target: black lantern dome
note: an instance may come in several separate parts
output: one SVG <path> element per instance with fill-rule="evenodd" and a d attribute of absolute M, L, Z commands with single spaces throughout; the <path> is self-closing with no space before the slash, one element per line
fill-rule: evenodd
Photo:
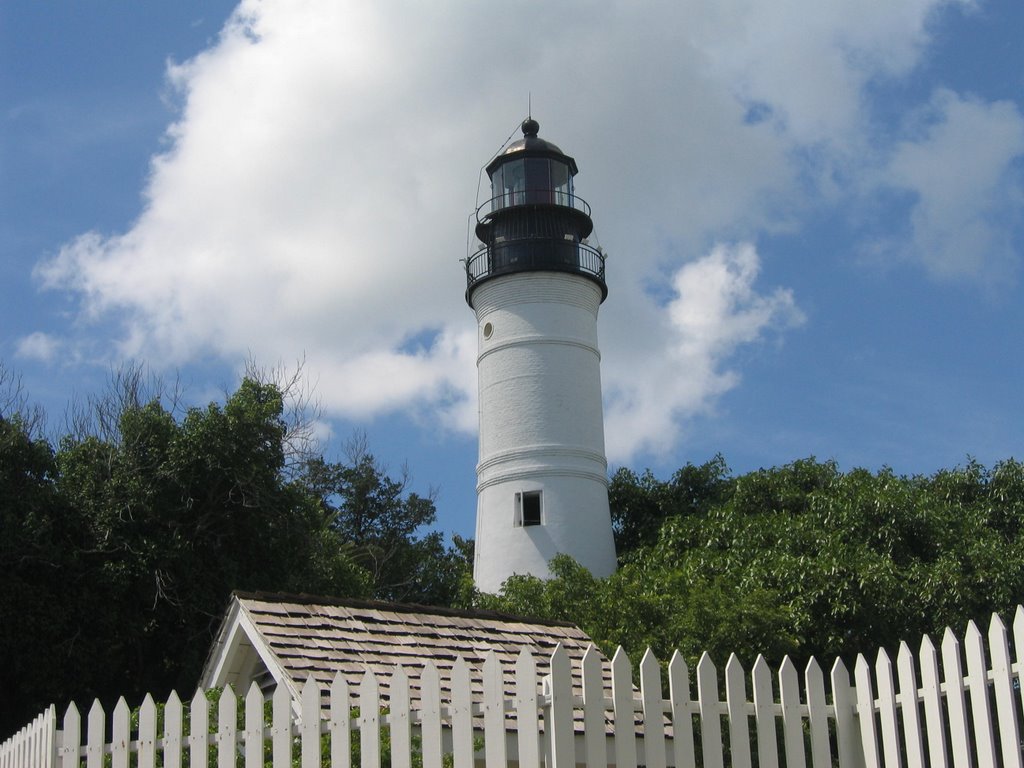
<path fill-rule="evenodd" d="M 554 144 L 538 137 L 539 123 L 530 117 L 522 123 L 523 138 L 513 143 L 486 167 L 491 184 L 491 198 L 476 210 L 476 234 L 484 246 L 467 260 L 467 300 L 470 304 L 473 290 L 486 280 L 515 272 L 552 271 L 578 274 L 597 283 L 602 292 L 602 301 L 607 296 L 603 254 L 582 242 L 594 230 L 589 205 L 574 193 L 573 180 L 578 171 L 575 160 Z"/>

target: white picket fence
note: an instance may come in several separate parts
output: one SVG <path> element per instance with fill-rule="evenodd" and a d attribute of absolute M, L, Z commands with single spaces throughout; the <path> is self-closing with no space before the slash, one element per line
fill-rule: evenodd
<path fill-rule="evenodd" d="M 202 691 L 186 707 L 173 692 L 159 716 L 154 698 L 146 695 L 133 733 L 128 703 L 120 699 L 107 726 L 105 710 L 95 701 L 83 725 L 78 707 L 70 705 L 59 728 L 53 706 L 0 747 L 0 768 L 94 768 L 140 768 L 257 767 L 346 768 L 353 764 L 353 741 L 359 745 L 357 766 L 376 768 L 389 748 L 392 768 L 409 768 L 414 752 L 421 752 L 423 768 L 441 768 L 446 754 L 456 768 L 474 765 L 571 766 L 733 766 L 738 768 L 919 766 L 1024 768 L 1020 744 L 1024 695 L 1021 680 L 1024 651 L 1024 609 L 1017 607 L 1011 639 L 998 615 L 991 619 L 987 642 L 972 621 L 962 643 L 947 628 L 939 650 L 925 637 L 916 658 L 904 643 L 894 664 L 883 649 L 873 664 L 860 656 L 852 680 L 841 660 L 832 665 L 829 681 L 813 659 L 802 676 L 787 658 L 774 676 L 760 656 L 748 676 L 736 658 L 730 658 L 722 677 L 706 653 L 696 667 L 695 687 L 683 658 L 676 653 L 667 666 L 669 698 L 663 698 L 663 668 L 648 650 L 639 665 L 639 687 L 634 687 L 631 663 L 621 648 L 608 665 L 591 649 L 575 669 L 561 646 L 551 656 L 550 674 L 539 680 L 535 658 L 523 651 L 512 669 L 505 669 L 492 654 L 483 662 L 481 690 L 472 690 L 470 668 L 459 659 L 445 675 L 430 661 L 412 678 L 399 666 L 389 681 L 390 701 L 381 700 L 379 680 L 368 671 L 353 691 L 339 675 L 327 691 L 308 680 L 298 701 L 291 701 L 284 686 L 276 687 L 267 716 L 264 696 L 254 684 L 245 695 L 240 718 L 238 698 L 226 688 L 214 712 Z M 411 687 L 419 689 L 419 701 L 412 707 Z"/>

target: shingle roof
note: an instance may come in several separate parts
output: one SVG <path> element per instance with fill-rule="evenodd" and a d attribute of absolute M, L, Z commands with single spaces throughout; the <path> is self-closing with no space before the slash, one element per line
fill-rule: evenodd
<path fill-rule="evenodd" d="M 493 650 L 503 665 L 506 695 L 512 696 L 515 660 L 524 647 L 536 658 L 540 676 L 547 674 L 550 656 L 559 642 L 568 653 L 573 663 L 575 692 L 579 696 L 578 664 L 592 641 L 583 631 L 571 624 L 504 615 L 491 612 L 470 612 L 431 607 L 338 599 L 305 595 L 235 592 L 233 599 L 259 636 L 251 639 L 254 646 L 263 645 L 262 652 L 269 652 L 296 690 L 312 675 L 325 690 L 339 671 L 354 690 L 368 668 L 377 675 L 383 699 L 388 699 L 390 678 L 398 664 L 409 674 L 414 701 L 419 697 L 419 675 L 427 658 L 438 667 L 444 692 L 449 690 L 452 663 L 460 656 L 471 665 L 474 699 L 481 693 L 480 668 L 487 653 Z M 207 663 L 206 678 L 222 646 L 216 644 Z"/>

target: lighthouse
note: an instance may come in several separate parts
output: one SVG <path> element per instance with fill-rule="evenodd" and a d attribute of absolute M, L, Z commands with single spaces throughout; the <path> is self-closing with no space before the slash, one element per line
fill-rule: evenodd
<path fill-rule="evenodd" d="M 549 577 L 548 562 L 557 554 L 567 554 L 600 578 L 614 572 L 616 561 L 609 509 L 597 324 L 599 307 L 607 296 L 604 255 L 584 242 L 594 228 L 589 205 L 574 192 L 577 163 L 556 145 L 539 137 L 539 124 L 530 117 L 522 123 L 523 138 L 512 143 L 485 167 L 490 181 L 490 199 L 476 210 L 476 235 L 483 246 L 467 260 L 466 299 L 476 316 L 478 340 L 479 443 L 474 581 L 479 590 L 493 594 L 513 573 Z"/>

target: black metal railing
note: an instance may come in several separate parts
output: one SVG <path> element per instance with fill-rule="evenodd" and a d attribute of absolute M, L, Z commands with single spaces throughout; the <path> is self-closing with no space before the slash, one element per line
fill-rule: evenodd
<path fill-rule="evenodd" d="M 467 295 L 474 285 L 486 279 L 504 274 L 525 271 L 554 271 L 580 274 L 594 280 L 601 286 L 603 296 L 608 295 L 605 280 L 605 255 L 598 250 L 582 243 L 541 238 L 528 238 L 500 242 L 484 247 L 472 255 L 466 262 L 467 284 Z"/>
<path fill-rule="evenodd" d="M 549 189 L 532 189 L 511 191 L 491 198 L 478 207 L 476 211 L 477 222 L 484 222 L 493 214 L 499 211 L 522 205 L 555 205 L 570 208 L 591 217 L 591 208 L 586 201 L 573 193 Z"/>

